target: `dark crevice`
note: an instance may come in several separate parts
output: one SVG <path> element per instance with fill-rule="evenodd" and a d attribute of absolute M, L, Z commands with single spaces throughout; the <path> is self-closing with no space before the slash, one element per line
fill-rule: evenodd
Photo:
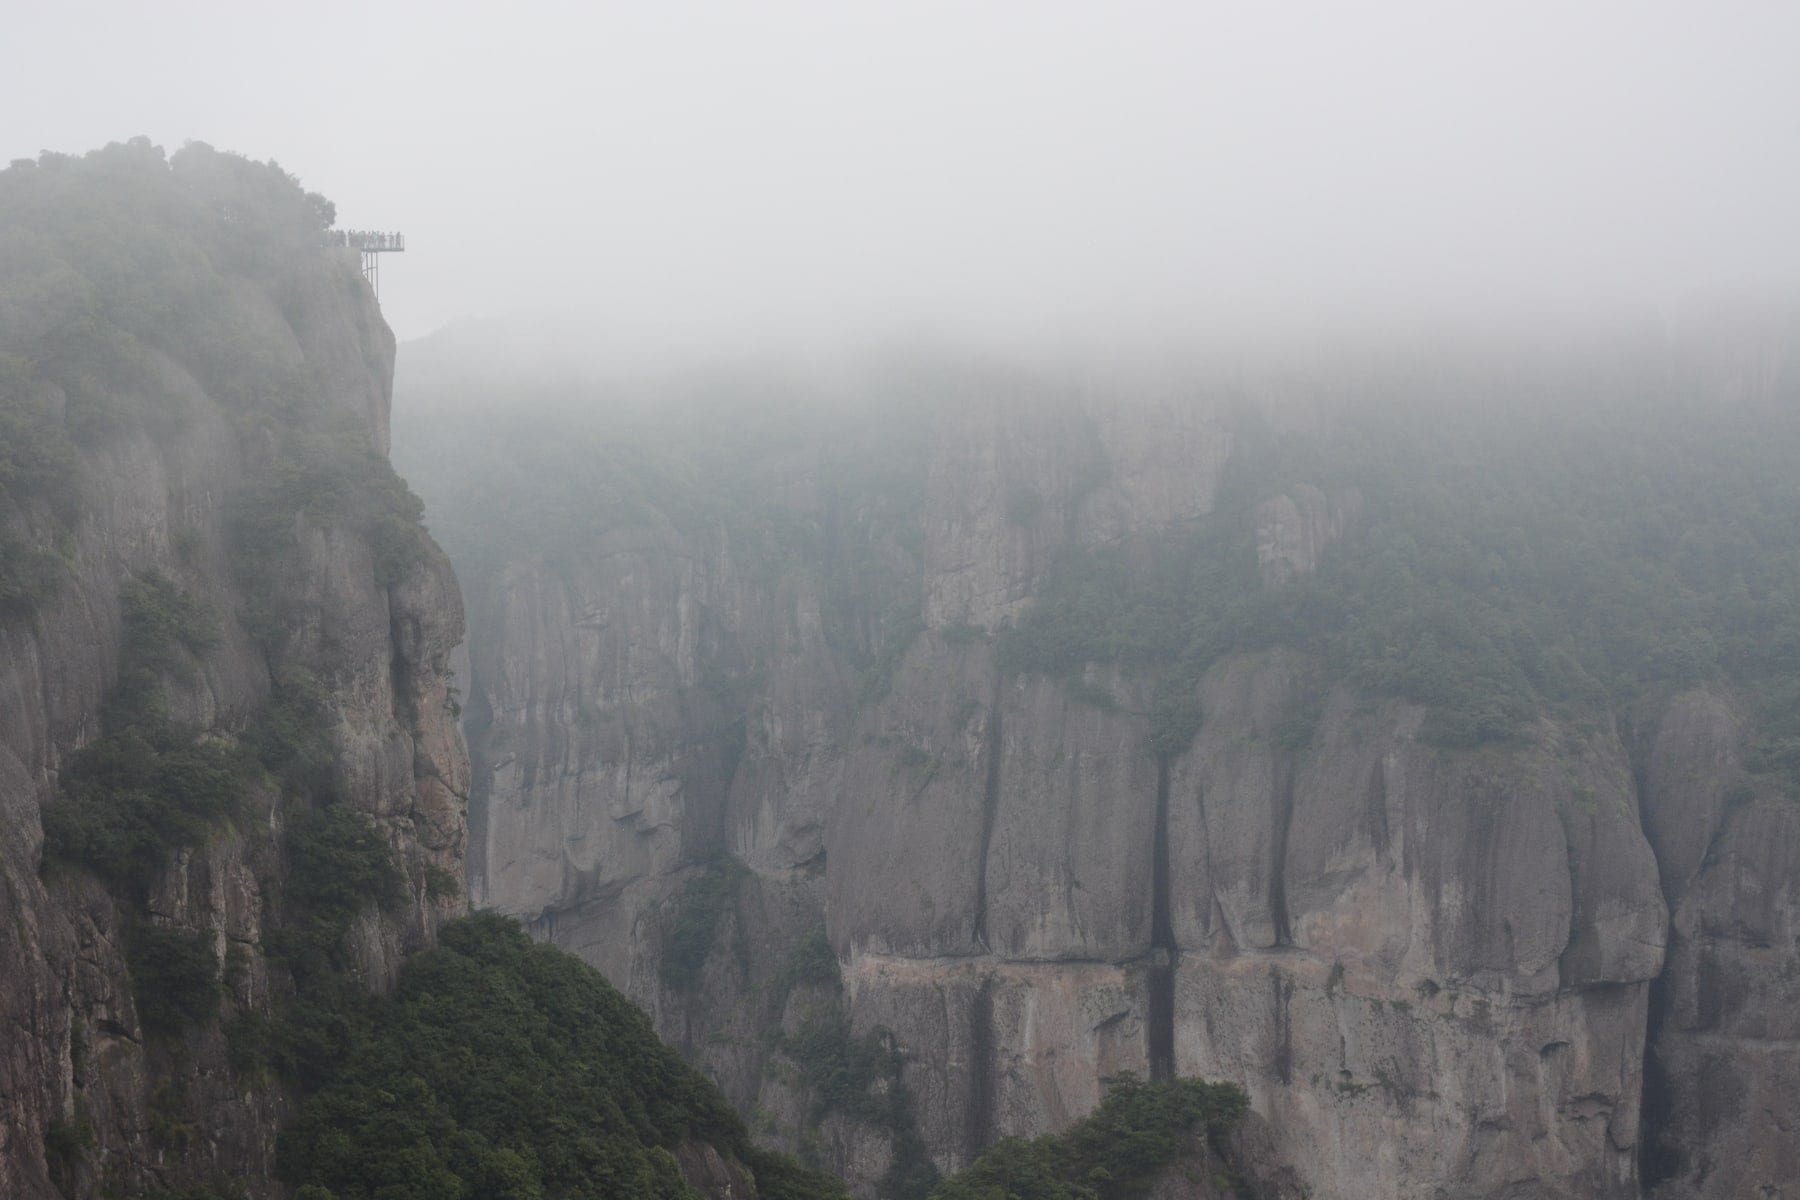
<path fill-rule="evenodd" d="M 1148 1039 L 1149 1072 L 1152 1081 L 1159 1082 L 1174 1078 L 1173 1002 L 1173 964 L 1167 951 L 1159 949 L 1154 952 L 1149 978 L 1148 1011 Z"/>
<path fill-rule="evenodd" d="M 971 1003 L 969 1071 L 970 1077 L 968 1112 L 965 1123 L 964 1161 L 972 1163 L 994 1138 L 994 1090 L 996 1063 L 994 1040 L 992 978 L 983 981 Z"/>
<path fill-rule="evenodd" d="M 1274 1050 L 1274 1069 L 1277 1077 L 1284 1086 L 1292 1083 L 1293 1056 L 1290 1006 L 1293 989 L 1292 985 L 1278 968 L 1271 968 L 1270 974 L 1273 1008 L 1273 1024 L 1276 1034 L 1276 1044 Z"/>
<path fill-rule="evenodd" d="M 1387 777 L 1385 760 L 1378 758 L 1371 776 L 1366 802 L 1366 809 L 1371 836 L 1377 851 L 1378 861 L 1385 864 L 1390 862 L 1390 832 L 1387 809 Z"/>
<path fill-rule="evenodd" d="M 1152 951 L 1148 983 L 1147 1014 L 1148 1025 L 1147 1044 L 1150 1077 L 1155 1082 L 1174 1078 L 1174 973 L 1177 951 L 1172 922 L 1168 823 L 1170 780 L 1169 756 L 1159 755 L 1152 867 Z"/>
<path fill-rule="evenodd" d="M 988 859 L 1000 796 L 1002 743 L 1002 721 L 999 692 L 1001 684 L 997 679 L 991 700 L 986 735 L 986 765 L 983 808 L 976 866 L 975 908 L 973 929 L 975 942 L 984 950 L 990 950 L 988 926 Z"/>
<path fill-rule="evenodd" d="M 1661 971 L 1648 985 L 1647 1010 L 1639 1061 L 1642 1065 L 1642 1086 L 1636 1144 L 1639 1184 L 1646 1192 L 1681 1176 L 1687 1166 L 1675 1125 L 1675 1085 L 1658 1051 L 1660 1036 L 1669 1017 L 1670 961 L 1675 952 L 1673 920 L 1684 881 L 1673 880 L 1646 819 L 1651 809 L 1650 758 L 1655 738 L 1655 725 L 1619 720 L 1615 728 L 1625 749 L 1634 789 L 1634 806 L 1641 833 L 1650 845 L 1668 915 L 1664 925 L 1665 955 Z"/>
<path fill-rule="evenodd" d="M 466 688 L 460 720 L 470 763 L 470 784 L 466 810 L 468 826 L 464 866 L 465 889 L 486 895 L 490 800 L 493 770 L 489 747 L 489 736 L 494 723 L 492 706 L 473 651 L 468 656 L 469 679 L 460 682 Z M 482 618 L 477 609 L 477 615 L 468 622 L 473 630 Z"/>
<path fill-rule="evenodd" d="M 1278 766 L 1277 791 L 1277 808 L 1274 814 L 1273 842 L 1271 852 L 1268 905 L 1274 930 L 1275 947 L 1289 947 L 1293 943 L 1285 893 L 1285 864 L 1294 804 L 1296 769 L 1289 761 Z"/>
<path fill-rule="evenodd" d="M 1679 894 L 1685 881 L 1673 879 L 1663 863 L 1663 850 L 1653 835 L 1648 819 L 1652 804 L 1650 781 L 1650 759 L 1654 744 L 1654 724 L 1647 730 L 1640 728 L 1639 722 L 1628 722 L 1621 716 L 1615 722 L 1616 733 L 1626 753 L 1626 761 L 1631 774 L 1634 793 L 1634 811 L 1641 831 L 1651 850 L 1658 872 L 1659 887 L 1671 917 L 1679 903 Z"/>
<path fill-rule="evenodd" d="M 1675 1129 L 1675 1086 L 1658 1052 L 1659 1035 L 1669 1014 L 1669 980 L 1666 972 L 1650 984 L 1645 1043 L 1641 1060 L 1643 1068 L 1638 1140 L 1638 1167 L 1640 1183 L 1647 1191 L 1682 1174 L 1686 1167 L 1678 1133 Z"/>

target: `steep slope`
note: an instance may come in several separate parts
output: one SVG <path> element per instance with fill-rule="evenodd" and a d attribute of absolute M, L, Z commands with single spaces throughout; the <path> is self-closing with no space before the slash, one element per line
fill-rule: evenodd
<path fill-rule="evenodd" d="M 270 1163 L 275 1129 L 291 1100 L 283 1086 L 255 1086 L 236 1068 L 228 1027 L 275 1011 L 296 986 L 299 949 L 271 952 L 274 933 L 315 920 L 336 968 L 378 987 L 463 904 L 454 886 L 464 851 L 467 763 L 452 704 L 449 658 L 463 636 L 457 583 L 384 461 L 393 342 L 350 258 L 321 246 L 322 206 L 278 170 L 192 146 L 170 160 L 141 140 L 76 160 L 51 155 L 0 173 L 0 328 L 7 455 L 0 532 L 10 587 L 0 634 L 0 867 L 9 918 L 3 928 L 5 1043 L 0 1190 L 23 1198 L 241 1179 L 254 1194 L 278 1194 Z M 297 895 L 283 884 L 295 870 L 330 869 L 362 848 L 394 883 L 385 905 Z"/>
<path fill-rule="evenodd" d="M 839 1186 L 753 1148 L 716 1090 L 656 1041 L 644 1018 L 587 966 L 531 945 L 500 918 L 462 920 L 468 774 L 454 667 L 464 630 L 459 585 L 385 456 L 394 343 L 352 253 L 329 245 L 330 205 L 275 168 L 192 145 L 170 158 L 141 139 L 76 159 L 50 155 L 0 171 L 0 993 L 0 1193 L 8 1197 L 338 1197 L 482 1194 L 835 1197 Z M 452 1101 L 520 1085 L 594 1119 L 575 1137 L 543 1122 L 528 1130 Z M 433 1058 L 453 1024 L 464 1048 Z M 429 1116 L 426 1147 L 404 1141 Z M 483 1045 L 479 1068 L 455 1056 Z"/>
<path fill-rule="evenodd" d="M 867 1194 L 920 1195 L 931 1173 L 963 1167 L 996 1137 L 1056 1131 L 1095 1107 L 1111 1074 L 1196 1075 L 1243 1084 L 1279 1156 L 1317 1196 L 1690 1195 L 1793 1179 L 1784 1094 L 1794 942 L 1793 614 L 1781 600 L 1799 580 L 1795 380 L 1784 329 L 1546 353 L 1541 346 L 1470 363 L 1364 364 L 1251 392 L 1137 378 L 1058 384 L 956 360 L 819 382 L 762 380 L 648 389 L 665 407 L 602 392 L 483 414 L 484 381 L 420 373 L 404 382 L 423 417 L 398 440 L 466 577 L 472 614 L 473 894 L 600 966 L 721 1083 L 763 1136 L 829 1162 Z M 508 495 L 499 517 L 467 498 Z"/>
<path fill-rule="evenodd" d="M 329 1082 L 310 1098 L 281 1140 L 283 1173 L 307 1200 L 395 1200 L 470 1195 L 604 1196 L 621 1200 L 690 1200 L 699 1195 L 770 1200 L 843 1200 L 842 1186 L 750 1145 L 744 1126 L 714 1087 L 654 1035 L 644 1014 L 575 957 L 533 942 L 508 918 L 485 914 L 443 927 L 440 946 L 408 960 L 393 995 L 374 1004 L 368 1033 Z"/>

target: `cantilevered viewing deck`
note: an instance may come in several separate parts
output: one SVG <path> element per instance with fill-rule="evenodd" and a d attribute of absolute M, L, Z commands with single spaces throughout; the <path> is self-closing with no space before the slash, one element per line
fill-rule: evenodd
<path fill-rule="evenodd" d="M 362 256 L 362 271 L 375 293 L 379 296 L 379 256 L 384 253 L 404 252 L 406 248 L 404 234 L 397 232 L 363 230 L 335 230 L 327 232 L 327 243 L 360 251 Z"/>

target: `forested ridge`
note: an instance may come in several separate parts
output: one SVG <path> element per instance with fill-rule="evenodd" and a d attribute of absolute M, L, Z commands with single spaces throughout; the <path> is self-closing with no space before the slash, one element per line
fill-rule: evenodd
<path fill-rule="evenodd" d="M 1638 378 L 1544 391 L 1527 379 L 1517 392 L 1346 406 L 1326 435 L 1281 434 L 1248 417 L 1213 517 L 1157 539 L 1149 567 L 1128 567 L 1120 549 L 1077 548 L 1054 569 L 1039 601 L 1002 644 L 1020 669 L 1070 672 L 1089 662 L 1115 662 L 1160 674 L 1169 695 L 1185 697 L 1198 673 L 1227 653 L 1282 644 L 1314 651 L 1337 678 L 1428 707 L 1427 736 L 1443 745 L 1465 747 L 1528 736 L 1543 717 L 1610 722 L 1642 699 L 1705 683 L 1741 688 L 1760 724 L 1748 767 L 1800 797 L 1800 576 L 1800 401 L 1752 404 L 1675 395 L 1647 372 Z M 1255 505 L 1304 483 L 1355 499 L 1357 516 L 1314 571 L 1268 594 L 1257 575 Z"/>

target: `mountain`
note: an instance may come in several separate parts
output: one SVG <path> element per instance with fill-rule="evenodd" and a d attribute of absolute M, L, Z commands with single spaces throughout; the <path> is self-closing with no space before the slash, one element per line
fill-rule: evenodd
<path fill-rule="evenodd" d="M 910 350 L 817 371 L 758 364 L 634 376 L 469 369 L 483 357 L 453 332 L 407 349 L 396 451 L 461 574 L 469 607 L 470 895 L 597 966 L 723 1087 L 760 1137 L 841 1172 L 860 1195 L 919 1196 L 1002 1138 L 1050 1135 L 1097 1109 L 1110 1076 L 1203 1077 L 1245 1087 L 1266 1184 L 1325 1197 L 1745 1195 L 1795 1182 L 1796 981 L 1800 979 L 1800 623 L 1800 382 L 1789 322 L 1739 313 L 1670 330 L 1438 351 L 1402 348 L 1281 369 L 1031 371 L 976 355 Z"/>
<path fill-rule="evenodd" d="M 708 1082 L 656 1039 L 645 1018 L 594 972 L 496 917 L 468 917 L 463 887 L 469 766 L 458 721 L 463 609 L 456 578 L 386 456 L 395 343 L 351 252 L 325 236 L 332 207 L 279 169 L 192 144 L 171 157 L 141 138 L 78 158 L 47 154 L 0 171 L 0 1005 L 0 1193 L 8 1197 L 471 1197 L 583 1195 L 833 1197 L 837 1184 L 750 1146 L 743 1126 Z"/>

